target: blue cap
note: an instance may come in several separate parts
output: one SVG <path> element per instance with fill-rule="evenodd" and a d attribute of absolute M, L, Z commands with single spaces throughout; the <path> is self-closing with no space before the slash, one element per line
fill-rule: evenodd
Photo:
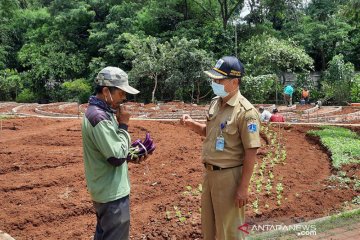
<path fill-rule="evenodd" d="M 244 67 L 243 65 L 236 57 L 232 56 L 225 56 L 218 60 L 214 68 L 210 70 L 204 72 L 206 75 L 213 79 L 217 79 L 236 78 L 241 78 L 245 73 Z"/>

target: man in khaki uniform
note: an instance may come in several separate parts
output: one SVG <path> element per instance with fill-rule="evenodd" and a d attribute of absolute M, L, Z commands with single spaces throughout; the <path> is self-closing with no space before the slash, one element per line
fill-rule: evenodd
<path fill-rule="evenodd" d="M 203 146 L 202 157 L 205 168 L 205 173 L 203 183 L 203 190 L 201 203 L 202 223 L 202 230 L 205 240 L 236 240 L 245 238 L 243 231 L 240 230 L 240 226 L 245 223 L 245 207 L 248 197 L 248 191 L 250 180 L 253 170 L 256 157 L 256 152 L 260 145 L 260 140 L 259 133 L 260 127 L 259 114 L 253 105 L 245 98 L 241 94 L 239 90 L 240 81 L 244 73 L 244 68 L 241 62 L 235 57 L 229 56 L 225 56 L 218 61 L 213 69 L 205 72 L 212 80 L 212 88 L 217 97 L 213 98 L 208 111 L 206 125 L 195 121 L 187 114 L 183 115 L 180 122 L 199 134 L 206 137 Z"/>

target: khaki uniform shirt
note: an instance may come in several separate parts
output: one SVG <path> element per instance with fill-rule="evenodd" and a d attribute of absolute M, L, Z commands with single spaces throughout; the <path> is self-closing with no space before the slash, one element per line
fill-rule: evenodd
<path fill-rule="evenodd" d="M 222 168 L 226 168 L 238 166 L 242 164 L 244 159 L 244 149 L 253 148 L 258 148 L 261 146 L 259 133 L 260 129 L 260 117 L 258 112 L 252 104 L 245 98 L 241 94 L 239 90 L 226 104 L 225 106 L 221 108 L 221 97 L 216 97 L 212 99 L 207 116 L 206 133 L 206 137 L 203 145 L 202 158 L 204 163 L 208 163 Z M 225 143 L 223 151 L 218 151 L 215 147 L 217 137 L 222 136 Z M 220 126 L 223 122 L 224 126 L 225 126 L 222 131 Z"/>

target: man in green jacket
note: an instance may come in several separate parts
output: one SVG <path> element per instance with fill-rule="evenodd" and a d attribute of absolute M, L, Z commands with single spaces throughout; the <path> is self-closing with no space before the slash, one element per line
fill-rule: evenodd
<path fill-rule="evenodd" d="M 82 127 L 83 153 L 87 187 L 93 202 L 97 218 L 97 224 L 94 239 L 97 240 L 125 240 L 129 239 L 130 216 L 129 201 L 130 185 L 128 173 L 127 158 L 131 141 L 128 131 L 128 124 L 130 115 L 123 106 L 119 106 L 126 98 L 126 93 L 133 94 L 140 92 L 128 84 L 128 76 L 122 69 L 115 67 L 106 67 L 99 72 L 95 80 L 96 85 L 95 96 L 91 96 L 89 100 L 89 105 L 83 118 Z"/>

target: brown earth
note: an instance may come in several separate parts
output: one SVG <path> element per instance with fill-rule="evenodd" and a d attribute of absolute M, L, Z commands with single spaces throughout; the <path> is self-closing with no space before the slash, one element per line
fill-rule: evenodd
<path fill-rule="evenodd" d="M 343 106 L 341 111 L 332 113 L 331 115 L 342 115 L 356 112 L 360 111 L 360 107 L 359 107 Z"/>
<path fill-rule="evenodd" d="M 91 239 L 95 228 L 95 217 L 90 198 L 86 190 L 82 158 L 82 150 L 80 120 L 64 120 L 29 118 L 21 119 L 3 119 L 0 135 L 0 186 L 1 194 L 0 229 L 7 232 L 18 240 L 27 239 L 45 240 L 50 239 Z M 193 132 L 174 122 L 132 121 L 129 130 L 134 139 L 145 137 L 145 132 L 150 132 L 157 145 L 156 152 L 145 162 L 139 165 L 129 164 L 132 185 L 131 202 L 131 239 L 201 239 L 200 209 L 200 195 L 196 190 L 201 181 L 203 170 L 200 157 L 202 138 Z M 317 141 L 306 136 L 306 132 L 313 127 L 295 126 L 286 126 L 282 127 L 272 126 L 273 131 L 277 133 L 280 143 L 286 148 L 287 156 L 284 164 L 277 164 L 273 169 L 275 183 L 282 182 L 284 189 L 282 203 L 279 207 L 276 203 L 275 193 L 268 197 L 264 192 L 257 193 L 252 184 L 250 200 L 259 199 L 260 212 L 255 215 L 250 203 L 247 209 L 247 223 L 290 223 L 299 222 L 319 217 L 342 210 L 345 202 L 360 194 L 351 188 L 343 188 L 327 180 L 332 173 L 327 153 Z M 263 139 L 262 146 L 258 152 L 258 163 L 273 147 Z M 359 166 L 352 166 L 347 169 L 350 174 L 359 176 Z M 176 207 L 186 219 L 176 216 Z"/>
<path fill-rule="evenodd" d="M 79 108 L 78 104 L 74 103 L 67 103 L 61 102 L 63 103 L 59 103 L 43 105 L 38 106 L 38 110 L 39 109 L 43 111 L 56 113 L 67 114 L 71 114 L 76 115 L 81 111 Z"/>

